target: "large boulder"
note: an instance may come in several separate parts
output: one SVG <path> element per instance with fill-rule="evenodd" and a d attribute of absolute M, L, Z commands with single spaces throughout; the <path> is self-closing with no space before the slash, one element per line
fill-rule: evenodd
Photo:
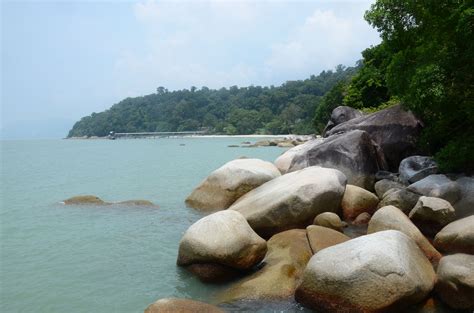
<path fill-rule="evenodd" d="M 292 297 L 307 263 L 312 256 L 312 252 L 308 243 L 306 231 L 301 229 L 293 229 L 274 235 L 268 242 L 268 251 L 263 262 L 264 266 L 256 272 L 232 284 L 229 288 L 218 294 L 217 298 L 219 302 L 232 302 L 240 300 L 265 300 L 288 299 Z"/>
<path fill-rule="evenodd" d="M 345 106 L 337 106 L 332 112 L 329 120 L 323 132 L 323 135 L 328 131 L 340 124 L 348 121 L 355 118 L 363 116 L 361 112 L 351 107 Z"/>
<path fill-rule="evenodd" d="M 308 150 L 324 141 L 322 138 L 316 138 L 294 147 L 288 150 L 278 157 L 275 161 L 275 165 L 279 170 L 283 174 L 287 173 L 293 160 L 297 156 L 304 155 Z"/>
<path fill-rule="evenodd" d="M 352 221 L 359 215 L 364 212 L 371 214 L 375 211 L 379 202 L 378 197 L 374 194 L 360 187 L 347 184 L 345 192 L 341 204 L 344 219 Z"/>
<path fill-rule="evenodd" d="M 446 256 L 441 259 L 437 269 L 437 273 L 438 279 L 436 285 L 436 292 L 444 302 L 453 308 L 474 311 L 474 255 L 462 254 L 455 254 L 453 255 Z"/>
<path fill-rule="evenodd" d="M 313 254 L 317 253 L 323 249 L 346 241 L 350 240 L 350 238 L 338 231 L 325 227 L 315 225 L 311 225 L 307 227 L 307 235 L 311 249 Z"/>
<path fill-rule="evenodd" d="M 405 234 L 414 240 L 428 258 L 431 261 L 436 264 L 442 256 L 431 244 L 420 231 L 401 210 L 393 206 L 386 206 L 375 212 L 368 225 L 367 233 L 369 234 L 387 230 L 397 230 Z"/>
<path fill-rule="evenodd" d="M 438 198 L 421 196 L 414 208 L 409 212 L 409 217 L 420 230 L 426 235 L 433 236 L 446 225 L 453 221 L 455 218 L 455 211 L 451 204 L 448 201 Z"/>
<path fill-rule="evenodd" d="M 384 195 L 388 190 L 393 189 L 403 189 L 404 187 L 403 185 L 397 182 L 390 180 L 386 179 L 382 179 L 382 180 L 377 181 L 374 186 L 376 195 L 381 199 L 382 199 Z"/>
<path fill-rule="evenodd" d="M 256 159 L 237 159 L 227 163 L 213 172 L 197 186 L 186 199 L 186 205 L 193 208 L 204 210 L 211 210 L 226 209 L 240 197 L 251 190 L 275 178 L 280 176 L 280 172 L 272 163 Z"/>
<path fill-rule="evenodd" d="M 318 225 L 324 227 L 333 229 L 339 232 L 342 232 L 344 226 L 339 216 L 336 214 L 332 212 L 324 212 L 316 216 L 313 222 L 314 225 Z"/>
<path fill-rule="evenodd" d="M 215 306 L 205 303 L 193 300 L 188 299 L 168 298 L 158 300 L 151 304 L 145 309 L 144 313 L 193 313 L 197 312 L 208 313 L 224 313 L 224 311 Z"/>
<path fill-rule="evenodd" d="M 379 208 L 391 205 L 396 207 L 403 211 L 406 215 L 411 211 L 418 201 L 420 195 L 410 191 L 406 189 L 393 188 L 388 190 L 383 196 L 382 200 L 379 202 L 378 207 Z"/>
<path fill-rule="evenodd" d="M 392 230 L 359 237 L 322 250 L 313 256 L 307 266 L 301 283 L 296 290 L 295 299 L 302 304 L 319 312 L 359 312 L 364 313 L 381 312 L 397 309 L 401 312 L 403 308 L 422 301 L 430 292 L 434 285 L 436 277 L 432 266 L 413 240 L 401 232 Z"/>
<path fill-rule="evenodd" d="M 177 264 L 186 267 L 203 281 L 210 282 L 224 281 L 235 276 L 237 272 L 248 270 L 260 262 L 264 257 L 267 250 L 266 242 L 253 231 L 244 217 L 238 212 L 230 210 L 217 212 L 202 218 L 188 228 L 181 240 L 179 244 L 179 250 Z"/>
<path fill-rule="evenodd" d="M 399 169 L 399 178 L 401 182 L 407 185 L 414 183 L 430 175 L 435 174 L 439 171 L 436 163 L 432 157 L 422 156 L 411 156 L 404 159 L 400 162 Z"/>
<path fill-rule="evenodd" d="M 448 253 L 463 253 L 474 254 L 474 216 L 470 216 L 453 222 L 444 227 L 435 237 L 434 242 L 435 247 L 441 251 Z"/>
<path fill-rule="evenodd" d="M 311 223 L 317 214 L 324 212 L 335 212 L 339 210 L 346 183 L 346 177 L 339 170 L 317 167 L 309 167 L 302 170 L 287 174 L 270 181 L 244 195 L 228 209 L 241 212 L 254 230 L 263 237 L 268 238 L 274 234 L 289 229 L 305 227 Z"/>
<path fill-rule="evenodd" d="M 456 211 L 456 217 L 459 218 L 468 217 L 466 216 L 474 215 L 474 177 L 463 176 L 457 179 L 456 182 L 460 189 L 460 199 L 455 203 L 453 205 Z"/>
<path fill-rule="evenodd" d="M 361 130 L 366 131 L 375 142 L 381 147 L 389 166 L 390 170 L 397 171 L 401 160 L 411 155 L 415 154 L 417 150 L 416 143 L 422 128 L 422 123 L 411 112 L 403 110 L 399 104 L 391 107 L 368 115 L 355 118 L 336 126 L 326 133 L 325 136 L 331 136 L 338 133 L 356 130 Z"/>
<path fill-rule="evenodd" d="M 461 190 L 459 185 L 457 182 L 453 181 L 445 175 L 441 174 L 434 175 L 430 175 L 408 186 L 406 190 L 412 191 L 421 195 L 440 198 L 444 199 L 448 201 L 452 204 L 455 204 L 461 197 Z"/>
<path fill-rule="evenodd" d="M 332 136 L 321 142 L 317 142 L 303 153 L 294 156 L 291 164 L 288 170 L 290 172 L 314 165 L 330 168 L 334 168 L 339 170 L 345 174 L 349 183 L 369 190 L 373 190 L 375 181 L 375 174 L 381 169 L 385 168 L 385 162 L 379 148 L 371 139 L 367 132 L 355 130 L 344 134 Z"/>

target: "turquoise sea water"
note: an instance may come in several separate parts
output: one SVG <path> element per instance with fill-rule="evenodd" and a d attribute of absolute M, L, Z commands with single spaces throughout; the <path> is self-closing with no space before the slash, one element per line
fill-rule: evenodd
<path fill-rule="evenodd" d="M 273 161 L 284 149 L 273 147 L 248 149 L 226 147 L 249 139 L 235 138 L 191 138 L 187 139 L 99 140 L 63 140 L 1 141 L 1 185 L 0 312 L 142 312 L 147 305 L 162 297 L 187 297 L 209 301 L 216 287 L 204 285 L 175 265 L 179 240 L 184 231 L 202 215 L 184 206 L 184 199 L 197 184 L 213 170 L 230 160 L 243 156 Z M 58 204 L 62 200 L 79 194 L 92 194 L 111 202 L 133 199 L 146 199 L 158 204 L 159 209 L 130 207 L 75 207 Z"/>

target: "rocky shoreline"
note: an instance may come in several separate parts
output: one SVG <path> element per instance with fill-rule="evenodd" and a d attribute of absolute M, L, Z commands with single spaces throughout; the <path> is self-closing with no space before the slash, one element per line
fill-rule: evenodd
<path fill-rule="evenodd" d="M 205 283 L 218 284 L 231 281 L 215 297 L 214 306 L 184 299 L 162 299 L 149 306 L 145 312 L 168 312 L 169 305 L 173 302 L 173 312 L 190 312 L 195 311 L 222 312 L 227 305 L 241 301 L 296 301 L 305 307 L 320 312 L 399 312 L 415 308 L 416 313 L 437 310 L 474 310 L 474 178 L 461 175 L 453 176 L 439 173 L 433 158 L 417 155 L 416 142 L 423 124 L 399 105 L 368 115 L 363 115 L 347 107 L 336 107 L 323 137 L 302 141 L 279 156 L 274 164 L 256 159 L 240 159 L 228 162 L 205 178 L 186 199 L 186 204 L 207 215 L 189 227 L 180 241 L 177 265 L 187 269 Z M 275 146 L 268 141 L 259 146 Z"/>

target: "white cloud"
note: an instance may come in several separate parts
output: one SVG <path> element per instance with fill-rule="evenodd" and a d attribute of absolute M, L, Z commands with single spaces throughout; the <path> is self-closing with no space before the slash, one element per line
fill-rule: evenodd
<path fill-rule="evenodd" d="M 360 52 L 372 44 L 379 42 L 378 36 L 361 17 L 363 13 L 358 14 L 351 17 L 339 17 L 331 10 L 323 10 L 317 9 L 307 18 L 302 26 L 285 42 L 276 44 L 272 48 L 272 53 L 266 62 L 266 67 L 267 74 L 282 72 L 301 74 L 310 71 L 317 71 L 334 68 L 337 64 L 352 65 L 360 56 Z"/>
<path fill-rule="evenodd" d="M 129 96 L 151 92 L 159 85 L 172 89 L 206 86 L 213 88 L 234 85 L 264 85 L 277 84 L 290 79 L 303 79 L 324 69 L 330 69 L 341 63 L 351 66 L 360 56 L 360 52 L 369 45 L 377 41 L 378 36 L 362 19 L 363 9 L 369 8 L 367 2 L 355 4 L 343 4 L 338 5 L 344 10 L 316 9 L 305 19 L 304 12 L 297 12 L 298 3 L 285 2 L 221 1 L 204 2 L 200 1 L 174 2 L 161 2 L 148 0 L 134 5 L 133 10 L 136 19 L 143 27 L 147 41 L 146 49 L 130 49 L 123 51 L 121 56 L 115 63 L 117 82 L 117 94 Z M 283 34 L 277 33 L 276 28 L 281 29 L 283 23 L 287 22 L 284 14 L 288 13 L 301 14 L 301 23 L 288 25 Z M 326 7 L 334 5 L 324 1 L 320 1 Z M 351 10 L 355 7 L 359 8 L 357 12 Z"/>

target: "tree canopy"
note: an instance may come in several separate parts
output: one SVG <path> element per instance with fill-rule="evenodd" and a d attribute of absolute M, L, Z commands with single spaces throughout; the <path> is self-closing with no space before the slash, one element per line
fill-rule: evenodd
<path fill-rule="evenodd" d="M 125 99 L 103 112 L 99 113 L 93 113 L 77 122 L 69 132 L 68 137 L 78 136 L 106 136 L 110 131 L 121 132 L 185 131 L 199 130 L 206 129 L 209 133 L 226 134 L 279 134 L 288 133 L 309 134 L 314 132 L 312 121 L 314 113 L 325 93 L 341 80 L 346 80 L 355 74 L 356 68 L 339 66 L 335 70 L 324 71 L 305 80 L 289 81 L 278 87 L 264 87 L 258 86 L 222 88 L 218 90 L 213 90 L 206 87 L 170 91 L 163 87 L 158 87 L 156 93 L 145 96 Z"/>

